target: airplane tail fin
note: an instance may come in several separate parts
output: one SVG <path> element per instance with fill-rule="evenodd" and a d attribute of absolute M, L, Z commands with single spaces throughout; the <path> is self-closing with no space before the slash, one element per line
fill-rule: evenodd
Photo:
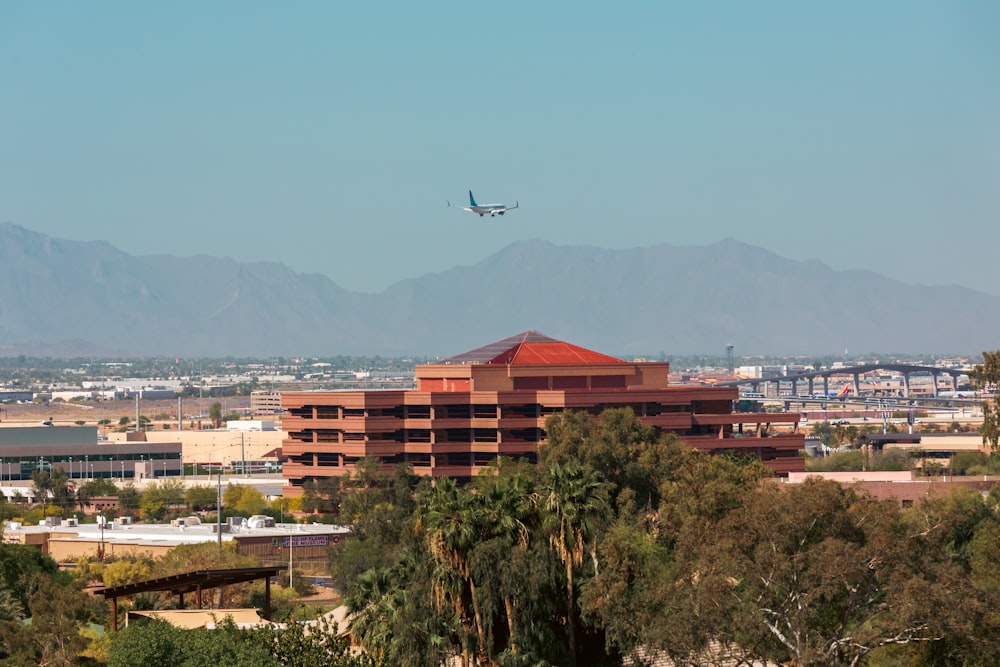
<path fill-rule="evenodd" d="M 469 192 L 470 205 L 471 207 L 475 207 L 478 205 L 477 204 L 474 198 L 471 189 Z"/>
<path fill-rule="evenodd" d="M 452 206 L 449 199 L 448 201 L 447 199 L 447 206 L 450 207 Z"/>

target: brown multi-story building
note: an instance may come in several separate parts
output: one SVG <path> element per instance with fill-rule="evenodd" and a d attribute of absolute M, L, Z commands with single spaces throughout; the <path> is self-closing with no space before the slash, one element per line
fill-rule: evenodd
<path fill-rule="evenodd" d="M 679 435 L 688 445 L 700 449 L 754 454 L 779 475 L 805 469 L 799 453 L 804 447 L 804 436 L 798 432 L 799 414 L 737 413 L 732 408 L 739 395 L 736 388 L 701 386 L 668 386 L 668 362 L 628 362 L 529 331 L 437 363 L 416 367 L 416 390 L 331 392 L 285 392 L 282 397 L 286 438 L 283 442 L 284 475 L 292 485 L 285 492 L 295 496 L 307 480 L 349 474 L 363 457 L 379 457 L 386 468 L 404 461 L 418 474 L 469 479 L 500 456 L 535 460 L 537 446 L 545 440 L 545 418 L 565 410 L 581 410 L 596 415 L 608 407 L 631 407 L 642 422 Z M 772 428 L 782 423 L 791 427 L 780 433 Z"/>

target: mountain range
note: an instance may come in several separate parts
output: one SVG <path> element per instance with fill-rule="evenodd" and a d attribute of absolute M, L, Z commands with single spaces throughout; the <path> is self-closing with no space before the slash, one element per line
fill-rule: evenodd
<path fill-rule="evenodd" d="M 818 260 L 796 261 L 732 239 L 694 248 L 664 245 L 620 250 L 554 244 L 539 240 L 515 242 L 479 263 L 401 281 L 374 295 L 345 290 L 323 275 L 298 273 L 281 263 L 243 262 L 204 255 L 187 258 L 166 255 L 132 256 L 103 241 L 81 242 L 53 238 L 10 223 L 0 223 L 0 356 L 230 356 L 243 357 L 365 355 L 404 356 L 451 356 L 529 328 L 615 356 L 701 354 L 721 355 L 730 343 L 738 354 L 836 354 L 847 348 L 859 352 L 972 354 L 997 347 L 996 333 L 1000 328 L 1000 298 L 959 286 L 908 285 L 867 270 L 835 271 Z"/>

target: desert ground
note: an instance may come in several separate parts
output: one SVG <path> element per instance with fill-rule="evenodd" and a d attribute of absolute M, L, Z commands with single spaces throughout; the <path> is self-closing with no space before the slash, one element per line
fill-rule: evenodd
<path fill-rule="evenodd" d="M 84 425 L 96 425 L 103 420 L 110 420 L 109 429 L 118 428 L 121 417 L 128 417 L 133 423 L 136 418 L 136 404 L 134 400 L 65 402 L 10 404 L 0 404 L 0 426 L 22 426 L 41 425 L 48 421 L 57 426 Z M 207 423 L 210 406 L 216 402 L 222 403 L 223 415 L 235 410 L 243 414 L 249 406 L 249 397 L 226 397 L 222 398 L 193 398 L 183 399 L 180 404 L 185 425 L 192 421 Z M 174 400 L 139 401 L 139 414 L 148 418 L 160 428 L 164 424 L 175 425 L 177 420 L 178 401 Z"/>

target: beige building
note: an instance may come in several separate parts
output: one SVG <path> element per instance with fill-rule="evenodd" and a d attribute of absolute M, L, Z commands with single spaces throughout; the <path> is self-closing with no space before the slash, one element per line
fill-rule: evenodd
<path fill-rule="evenodd" d="M 252 391 L 250 398 L 250 414 L 255 417 L 278 419 L 282 413 L 281 396 L 281 392 L 265 391 Z"/>
<path fill-rule="evenodd" d="M 219 540 L 216 523 L 200 523 L 196 516 L 164 524 L 131 523 L 127 518 L 107 523 L 103 529 L 97 524 L 77 524 L 72 520 L 64 520 L 58 526 L 6 524 L 4 531 L 4 543 L 34 545 L 58 562 L 74 561 L 78 558 L 144 557 L 159 558 L 180 544 L 214 543 Z M 337 546 L 351 535 L 350 528 L 320 524 L 276 524 L 261 517 L 251 517 L 245 521 L 238 520 L 222 525 L 222 542 L 235 542 L 237 553 L 254 556 L 267 563 L 308 562 L 325 562 L 328 548 Z"/>
<path fill-rule="evenodd" d="M 182 456 L 184 464 L 194 464 L 215 463 L 225 465 L 230 465 L 244 460 L 252 462 L 270 461 L 276 464 L 284 433 L 279 431 L 186 430 L 181 431 L 171 430 L 169 431 L 150 431 L 145 433 L 147 442 L 157 443 L 164 442 L 181 443 Z M 128 433 L 112 433 L 108 435 L 109 441 L 125 441 Z"/>

